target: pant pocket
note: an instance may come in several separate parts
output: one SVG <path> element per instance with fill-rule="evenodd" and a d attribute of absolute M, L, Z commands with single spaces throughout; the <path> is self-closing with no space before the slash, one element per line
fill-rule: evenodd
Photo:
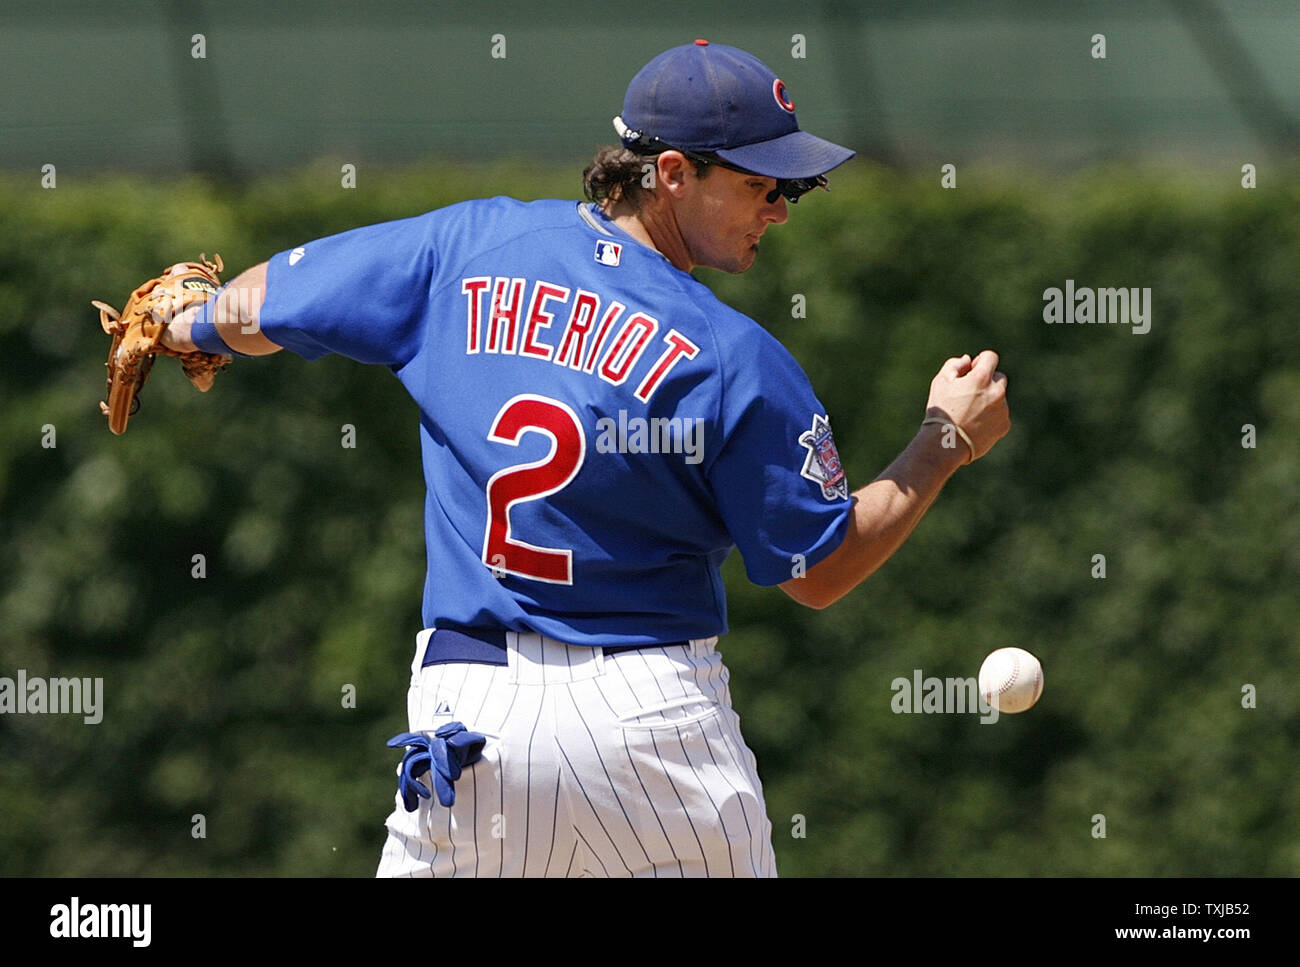
<path fill-rule="evenodd" d="M 687 696 L 651 706 L 640 708 L 617 719 L 619 727 L 626 731 L 637 731 L 679 728 L 701 723 L 720 714 L 723 708 L 718 704 L 699 696 Z"/>

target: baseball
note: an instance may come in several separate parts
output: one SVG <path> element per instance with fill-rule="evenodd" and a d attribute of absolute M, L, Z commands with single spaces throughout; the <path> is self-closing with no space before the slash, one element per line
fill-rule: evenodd
<path fill-rule="evenodd" d="M 978 678 L 981 695 L 988 704 L 1005 713 L 1018 713 L 1031 708 L 1041 696 L 1044 683 L 1043 669 L 1038 659 L 1027 651 L 1014 647 L 1005 647 L 996 650 L 988 655 L 981 666 Z"/>

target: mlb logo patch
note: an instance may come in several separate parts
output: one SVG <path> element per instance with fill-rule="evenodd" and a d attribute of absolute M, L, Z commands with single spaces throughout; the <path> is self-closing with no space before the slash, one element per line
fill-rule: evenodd
<path fill-rule="evenodd" d="M 798 442 L 808 450 L 803 467 L 800 472 L 802 476 L 820 486 L 823 498 L 829 501 L 848 498 L 848 483 L 834 441 L 827 416 L 814 414 L 811 429 L 800 435 Z"/>
<path fill-rule="evenodd" d="M 594 257 L 595 261 L 603 265 L 616 266 L 620 265 L 622 244 L 605 240 L 597 240 L 595 248 Z"/>

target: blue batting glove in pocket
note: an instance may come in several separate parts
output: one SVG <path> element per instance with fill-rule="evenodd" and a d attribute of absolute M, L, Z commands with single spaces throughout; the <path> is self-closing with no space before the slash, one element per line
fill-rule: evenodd
<path fill-rule="evenodd" d="M 468 731 L 461 722 L 448 722 L 432 733 L 402 733 L 388 740 L 387 746 L 391 748 L 406 746 L 407 750 L 403 758 L 398 783 L 406 811 L 416 811 L 420 798 L 430 798 L 431 793 L 421 779 L 426 773 L 431 773 L 433 786 L 441 805 L 448 808 L 455 803 L 454 781 L 460 777 L 464 766 L 472 765 L 480 759 L 487 738 L 481 734 Z"/>

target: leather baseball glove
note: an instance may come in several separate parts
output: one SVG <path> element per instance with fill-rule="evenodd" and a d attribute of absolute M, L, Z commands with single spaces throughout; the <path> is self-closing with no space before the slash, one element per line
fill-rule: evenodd
<path fill-rule="evenodd" d="M 99 310 L 102 329 L 113 338 L 107 361 L 107 399 L 99 404 L 114 434 L 124 434 L 129 419 L 140 407 L 139 395 L 152 367 L 155 355 L 163 354 L 179 358 L 184 373 L 201 393 L 210 390 L 216 375 L 232 361 L 232 356 L 197 351 L 181 353 L 164 346 L 160 340 L 170 321 L 189 307 L 204 303 L 215 296 L 221 285 L 218 274 L 225 269 L 219 254 L 211 262 L 202 254 L 199 262 L 185 262 L 172 265 L 161 275 L 144 283 L 133 291 L 121 312 L 100 301 L 91 302 Z"/>

